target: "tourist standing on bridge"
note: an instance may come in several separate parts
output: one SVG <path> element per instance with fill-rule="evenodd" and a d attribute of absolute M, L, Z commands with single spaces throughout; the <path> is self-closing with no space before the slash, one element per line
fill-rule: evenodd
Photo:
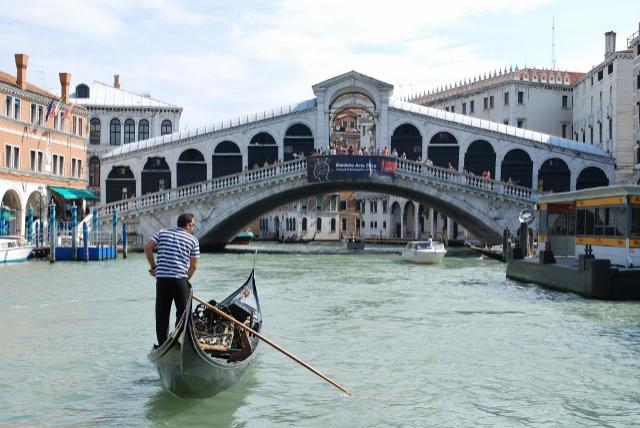
<path fill-rule="evenodd" d="M 150 267 L 149 272 L 156 280 L 156 301 L 155 305 L 156 333 L 159 347 L 165 342 L 168 336 L 171 305 L 175 300 L 176 312 L 176 324 L 180 320 L 191 295 L 191 286 L 189 282 L 196 270 L 199 256 L 199 241 L 193 234 L 195 223 L 195 216 L 190 213 L 184 213 L 177 218 L 177 227 L 160 230 L 149 239 L 144 248 L 145 255 Z M 154 259 L 153 250 L 157 247 L 157 264 Z"/>

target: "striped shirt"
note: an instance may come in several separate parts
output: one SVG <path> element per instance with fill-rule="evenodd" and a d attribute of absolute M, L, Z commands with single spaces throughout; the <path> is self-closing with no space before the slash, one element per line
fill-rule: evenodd
<path fill-rule="evenodd" d="M 176 227 L 177 228 L 164 229 L 154 234 L 151 240 L 157 244 L 157 263 L 156 278 L 186 278 L 190 263 L 192 257 L 198 258 L 200 256 L 199 243 L 197 238 L 182 228 Z"/>

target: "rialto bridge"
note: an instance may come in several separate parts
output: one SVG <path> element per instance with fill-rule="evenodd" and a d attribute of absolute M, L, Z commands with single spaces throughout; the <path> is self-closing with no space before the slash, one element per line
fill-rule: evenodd
<path fill-rule="evenodd" d="M 315 98 L 301 103 L 208 126 L 120 146 L 102 157 L 100 174 L 102 209 L 107 213 L 114 205 L 137 222 L 138 231 L 172 225 L 177 211 L 191 210 L 210 220 L 200 223 L 199 233 L 205 245 L 219 246 L 241 227 L 268 211 L 288 202 L 312 195 L 342 190 L 366 190 L 398 195 L 425 202 L 454 219 L 477 236 L 495 239 L 522 207 L 532 205 L 538 190 L 555 192 L 607 185 L 613 176 L 614 162 L 610 155 L 590 145 L 391 99 L 394 86 L 352 71 L 313 86 Z M 295 161 L 302 154 L 306 159 L 317 150 L 328 152 L 330 147 L 351 148 L 354 140 L 369 153 L 398 152 L 399 159 L 396 179 L 391 183 L 371 179 L 317 184 L 306 182 L 306 160 Z M 466 182 L 486 171 L 491 174 L 490 187 L 470 186 Z M 446 170 L 451 181 L 447 185 L 434 181 L 435 171 L 442 176 Z M 236 184 L 219 187 L 226 177 Z M 428 159 L 433 167 L 413 162 Z M 201 190 L 185 198 L 195 187 Z M 172 220 L 161 219 L 166 213 Z"/>

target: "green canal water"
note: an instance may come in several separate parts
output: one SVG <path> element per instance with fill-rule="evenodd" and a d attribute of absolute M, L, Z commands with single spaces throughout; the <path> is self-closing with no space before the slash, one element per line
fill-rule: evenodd
<path fill-rule="evenodd" d="M 0 426 L 92 426 L 333 427 L 431 426 L 446 427 L 638 426 L 640 422 L 640 304 L 592 301 L 506 280 L 502 264 L 467 256 L 448 256 L 441 266 L 405 265 L 397 254 L 311 254 L 314 243 L 295 254 L 261 254 L 257 255 L 257 281 L 264 314 L 264 334 L 354 392 L 350 398 L 266 345 L 261 345 L 256 363 L 239 384 L 217 396 L 203 400 L 183 400 L 166 393 L 146 356 L 154 341 L 154 285 L 141 254 L 131 254 L 127 260 L 84 263 L 31 262 L 0 266 L 0 370 Z M 204 254 L 193 282 L 197 295 L 221 299 L 243 282 L 254 264 L 252 254 Z"/>

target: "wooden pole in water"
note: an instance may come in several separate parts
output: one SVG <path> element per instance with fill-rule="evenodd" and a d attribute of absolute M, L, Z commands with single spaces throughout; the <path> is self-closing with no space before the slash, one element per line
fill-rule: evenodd
<path fill-rule="evenodd" d="M 215 312 L 218 315 L 231 322 L 238 327 L 245 330 L 293 360 L 309 370 L 351 397 L 353 394 L 348 390 L 329 378 L 325 375 L 296 356 L 273 342 L 269 339 L 247 326 L 238 321 L 237 320 L 206 301 L 201 299 L 195 295 L 192 295 L 193 299 L 199 302 Z"/>

